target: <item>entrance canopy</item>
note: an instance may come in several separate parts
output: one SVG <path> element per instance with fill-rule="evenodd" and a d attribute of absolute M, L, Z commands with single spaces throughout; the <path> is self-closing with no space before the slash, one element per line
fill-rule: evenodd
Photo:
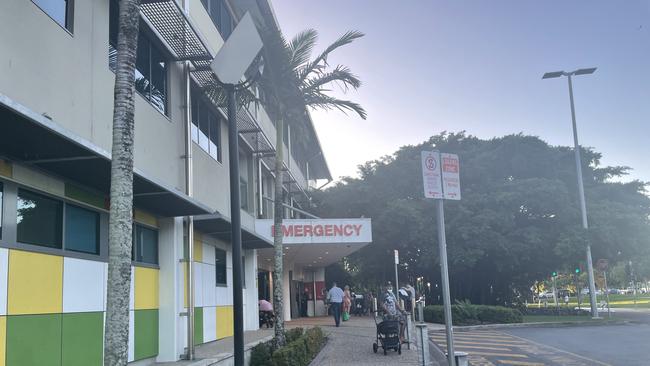
<path fill-rule="evenodd" d="M 342 258 L 351 254 L 372 242 L 372 236 L 371 219 L 367 218 L 359 219 L 283 219 L 283 250 L 286 261 L 307 267 L 324 267 L 336 262 Z M 256 233 L 272 242 L 273 239 L 273 220 L 256 220 Z M 259 262 L 273 262 L 273 250 L 259 250 Z"/>

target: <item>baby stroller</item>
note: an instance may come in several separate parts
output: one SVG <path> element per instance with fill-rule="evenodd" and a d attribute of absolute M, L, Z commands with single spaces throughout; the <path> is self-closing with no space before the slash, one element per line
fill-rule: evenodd
<path fill-rule="evenodd" d="M 377 318 L 375 315 L 375 321 L 377 330 L 376 335 L 376 341 L 373 345 L 373 350 L 376 354 L 380 345 L 381 346 L 385 356 L 388 349 L 393 349 L 401 356 L 400 328 L 400 324 L 399 320 L 384 320 L 378 323 L 377 322 Z"/>
<path fill-rule="evenodd" d="M 365 304 L 363 295 L 356 294 L 354 299 L 353 302 L 353 314 L 358 315 L 364 315 L 366 311 L 364 304 L 365 306 Z"/>

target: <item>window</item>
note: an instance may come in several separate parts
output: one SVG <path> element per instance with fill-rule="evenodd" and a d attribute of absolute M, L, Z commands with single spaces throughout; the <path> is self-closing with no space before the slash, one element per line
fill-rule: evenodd
<path fill-rule="evenodd" d="M 133 258 L 135 262 L 158 265 L 158 231 L 136 224 L 134 228 L 133 254 Z"/>
<path fill-rule="evenodd" d="M 168 115 L 167 100 L 167 65 L 166 58 L 157 46 L 141 31 L 138 36 L 138 46 L 136 59 L 135 82 L 135 87 L 138 92 L 163 114 Z M 119 10 L 117 0 L 111 0 L 109 7 L 109 66 L 111 70 L 115 70 L 117 58 L 117 44 L 119 21 Z"/>
<path fill-rule="evenodd" d="M 65 212 L 65 248 L 69 250 L 93 254 L 100 254 L 99 237 L 99 213 L 72 205 L 66 205 Z"/>
<path fill-rule="evenodd" d="M 239 156 L 240 185 L 240 208 L 248 212 L 249 208 L 249 201 L 248 199 L 249 195 L 248 185 L 249 169 L 249 158 L 244 151 L 240 151 Z"/>
<path fill-rule="evenodd" d="M 2 237 L 2 221 L 3 203 L 3 185 L 0 181 L 0 240 Z"/>
<path fill-rule="evenodd" d="M 234 28 L 234 21 L 233 17 L 225 0 L 201 0 L 210 17 L 222 36 L 224 40 L 228 39 Z"/>
<path fill-rule="evenodd" d="M 192 128 L 191 132 L 192 136 L 192 140 L 217 161 L 221 161 L 220 117 L 213 110 L 201 95 L 199 89 L 194 87 L 191 92 L 192 96 Z"/>
<path fill-rule="evenodd" d="M 22 189 L 18 189 L 17 210 L 17 242 L 62 249 L 62 233 L 63 211 L 63 202 Z"/>
<path fill-rule="evenodd" d="M 57 23 L 71 32 L 73 31 L 72 25 L 74 4 L 73 0 L 32 0 L 38 7 Z"/>
<path fill-rule="evenodd" d="M 215 247 L 215 256 L 216 278 L 216 284 L 226 286 L 227 284 L 227 265 L 226 261 L 227 256 L 226 251 Z"/>

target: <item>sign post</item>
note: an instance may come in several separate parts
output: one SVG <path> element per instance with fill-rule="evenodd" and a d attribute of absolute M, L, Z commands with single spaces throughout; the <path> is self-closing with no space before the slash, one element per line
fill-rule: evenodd
<path fill-rule="evenodd" d="M 422 161 L 422 169 L 425 198 L 431 198 L 436 199 L 437 219 L 437 225 L 443 298 L 445 320 L 448 364 L 451 366 L 455 366 L 455 355 L 453 339 L 453 326 L 451 310 L 448 268 L 444 216 L 444 206 L 443 199 L 460 200 L 459 160 L 457 155 L 444 153 L 442 154 L 436 151 L 424 151 L 421 153 Z"/>
<path fill-rule="evenodd" d="M 399 254 L 398 250 L 394 250 L 394 255 L 395 261 L 394 259 L 395 269 L 395 282 L 394 289 L 396 298 L 399 302 L 399 293 L 398 270 L 399 258 Z"/>

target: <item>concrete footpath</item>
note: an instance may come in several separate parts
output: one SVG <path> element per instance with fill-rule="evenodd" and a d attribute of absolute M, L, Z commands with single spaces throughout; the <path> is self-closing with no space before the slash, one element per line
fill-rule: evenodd
<path fill-rule="evenodd" d="M 415 342 L 415 335 L 411 333 L 412 344 L 409 351 L 406 343 L 402 345 L 402 355 L 392 350 L 385 356 L 381 348 L 377 353 L 373 352 L 373 344 L 376 340 L 376 327 L 373 318 L 369 317 L 353 317 L 348 321 L 342 322 L 339 328 L 335 328 L 333 318 L 314 318 L 313 324 L 321 327 L 328 336 L 328 342 L 309 366 L 370 365 L 374 366 L 387 365 L 418 365 L 418 348 Z M 437 362 L 433 362 L 431 366 L 437 366 Z"/>

